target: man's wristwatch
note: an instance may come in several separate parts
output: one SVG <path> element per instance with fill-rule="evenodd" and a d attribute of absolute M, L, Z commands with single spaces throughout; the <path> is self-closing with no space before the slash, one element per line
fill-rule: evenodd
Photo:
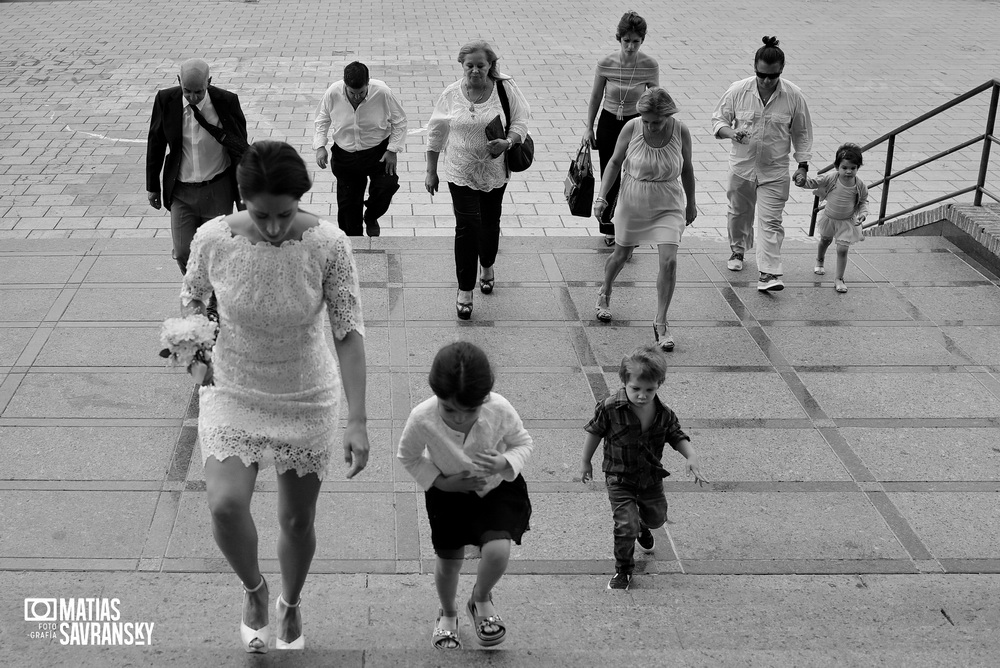
<path fill-rule="evenodd" d="M 799 163 L 798 164 L 798 168 L 801 169 L 808 171 L 808 163 L 806 162 L 801 162 Z"/>

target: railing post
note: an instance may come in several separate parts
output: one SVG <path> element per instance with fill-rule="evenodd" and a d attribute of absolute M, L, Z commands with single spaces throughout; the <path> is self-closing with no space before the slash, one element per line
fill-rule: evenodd
<path fill-rule="evenodd" d="M 879 225 L 885 217 L 887 207 L 893 158 L 895 138 L 897 135 L 893 134 L 888 139 L 887 151 L 884 174 L 884 182 L 882 192 L 879 215 Z"/>
<path fill-rule="evenodd" d="M 994 82 L 992 89 L 992 93 L 990 107 L 987 120 L 987 125 L 985 133 L 982 156 L 976 190 L 973 203 L 977 207 L 982 205 L 982 195 L 986 180 L 991 149 L 991 137 L 994 133 L 996 116 L 998 108 L 998 99 L 1000 99 L 1000 84 Z"/>
<path fill-rule="evenodd" d="M 813 205 L 811 215 L 810 226 L 808 236 L 813 238 L 815 230 L 817 217 L 817 209 L 820 202 L 820 198 L 814 196 Z"/>

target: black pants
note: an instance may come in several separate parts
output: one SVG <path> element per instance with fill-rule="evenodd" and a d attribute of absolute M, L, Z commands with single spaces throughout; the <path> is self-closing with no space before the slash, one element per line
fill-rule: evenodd
<path fill-rule="evenodd" d="M 456 219 L 455 250 L 456 271 L 459 290 L 470 291 L 474 289 L 478 276 L 478 265 L 488 268 L 493 266 L 498 251 L 502 205 L 506 184 L 489 191 L 481 191 L 468 187 L 448 183 Z"/>
<path fill-rule="evenodd" d="M 614 114 L 602 109 L 599 117 L 596 135 L 596 140 L 602 177 L 613 155 L 618 138 L 626 122 L 639 116 L 638 115 L 628 116 L 619 121 Z M 605 197 L 607 204 L 599 224 L 599 231 L 603 234 L 614 234 L 615 230 L 612 220 L 620 186 L 620 173 Z"/>
<path fill-rule="evenodd" d="M 385 174 L 385 163 L 380 161 L 388 147 L 388 138 L 375 147 L 355 152 L 348 152 L 334 145 L 331 152 L 331 169 L 337 181 L 338 225 L 348 236 L 361 236 L 366 226 L 369 236 L 380 236 L 378 219 L 387 212 L 393 196 L 400 188 L 397 174 Z M 366 186 L 369 192 L 369 199 L 364 199 Z"/>

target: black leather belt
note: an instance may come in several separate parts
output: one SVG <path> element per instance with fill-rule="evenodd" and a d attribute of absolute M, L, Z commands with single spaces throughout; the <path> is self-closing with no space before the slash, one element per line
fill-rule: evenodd
<path fill-rule="evenodd" d="M 198 182 L 187 182 L 177 181 L 178 184 L 190 187 L 195 187 L 195 188 L 207 186 L 220 180 L 226 175 L 225 169 L 224 171 L 211 178 L 210 180 Z"/>

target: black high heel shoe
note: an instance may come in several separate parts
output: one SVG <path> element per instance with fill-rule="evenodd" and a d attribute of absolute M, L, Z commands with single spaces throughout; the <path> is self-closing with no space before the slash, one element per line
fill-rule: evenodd
<path fill-rule="evenodd" d="M 493 292 L 495 284 L 495 272 L 494 276 L 488 279 L 479 278 L 480 291 L 484 294 L 490 294 Z"/>
<path fill-rule="evenodd" d="M 473 302 L 463 302 L 456 300 L 456 309 L 457 317 L 462 320 L 470 320 L 473 309 Z"/>

